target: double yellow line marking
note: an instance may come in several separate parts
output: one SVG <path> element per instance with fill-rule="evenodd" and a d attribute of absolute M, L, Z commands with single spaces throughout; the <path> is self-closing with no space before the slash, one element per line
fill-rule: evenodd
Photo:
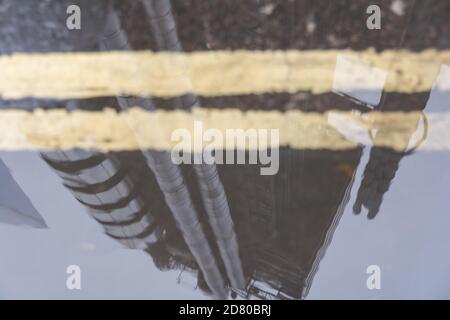
<path fill-rule="evenodd" d="M 411 93 L 428 91 L 432 88 L 450 91 L 450 81 L 445 74 L 436 82 L 442 64 L 450 65 L 450 51 L 438 51 L 431 49 L 420 52 L 398 51 L 376 52 L 372 50 L 357 52 L 348 50 L 302 51 L 219 51 L 184 53 L 124 52 L 17 54 L 0 57 L 0 95 L 3 99 L 36 98 L 83 98 L 127 95 L 142 96 L 174 97 L 187 93 L 205 96 L 217 96 L 283 92 L 309 91 L 315 93 L 331 92 L 334 86 L 338 57 L 351 57 L 366 67 L 386 71 L 387 76 L 383 81 L 383 90 L 390 92 Z M 422 116 L 420 112 L 399 113 L 395 112 L 380 113 L 374 112 L 364 116 L 348 112 L 317 113 L 264 111 L 243 112 L 237 109 L 197 109 L 190 113 L 181 111 L 162 111 L 150 112 L 133 107 L 127 112 L 117 113 L 109 109 L 95 112 L 54 110 L 29 112 L 17 110 L 0 110 L 0 149 L 14 150 L 27 149 L 50 150 L 54 149 L 91 148 L 106 151 L 133 150 L 141 148 L 171 150 L 176 144 L 170 137 L 175 129 L 186 128 L 192 132 L 195 121 L 202 121 L 204 129 L 215 128 L 224 133 L 228 129 L 278 129 L 280 134 L 279 145 L 299 149 L 318 149 L 345 150 L 355 147 L 369 135 L 371 144 L 403 151 L 409 148 L 411 138 L 418 129 Z M 428 114 L 429 126 L 428 138 L 422 148 L 428 150 L 450 150 L 450 113 Z M 346 76 L 354 76 L 351 62 L 339 67 L 339 87 L 348 90 L 381 90 L 379 78 L 345 82 Z"/>

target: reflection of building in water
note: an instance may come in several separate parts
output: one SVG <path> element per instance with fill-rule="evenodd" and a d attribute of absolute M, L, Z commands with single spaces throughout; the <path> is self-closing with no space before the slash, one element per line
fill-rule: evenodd
<path fill-rule="evenodd" d="M 89 211 L 92 217 L 103 226 L 105 233 L 129 248 L 146 250 L 160 270 L 176 269 L 197 274 L 198 287 L 219 297 L 225 297 L 229 292 L 248 298 L 302 298 L 306 296 L 321 258 L 324 254 L 347 201 L 355 170 L 360 161 L 362 148 L 343 152 L 281 149 L 280 172 L 275 176 L 259 176 L 259 166 L 223 166 L 217 169 L 213 166 L 179 167 L 172 164 L 167 154 L 152 151 L 108 154 L 77 150 L 43 153 L 43 158 L 63 179 L 64 184 Z M 81 33 L 72 33 L 54 23 L 46 23 L 47 28 L 30 28 L 38 31 L 36 36 L 23 38 L 30 26 L 25 23 L 14 35 L 20 38 L 2 44 L 2 53 L 21 51 L 51 51 L 98 50 L 100 41 L 109 50 L 130 49 L 126 33 L 121 28 L 118 16 L 114 14 L 109 1 L 101 1 L 95 6 L 90 6 L 83 19 L 88 23 Z M 355 212 L 362 206 L 369 208 L 369 218 L 375 215 L 398 167 L 399 160 L 406 154 L 374 147 L 357 198 Z M 144 2 L 144 8 L 148 16 L 156 49 L 178 51 L 182 49 L 167 0 Z M 384 110 L 423 109 L 429 94 L 404 95 L 383 93 L 377 109 Z M 326 111 L 328 105 L 367 111 L 356 102 L 333 95 L 330 103 L 319 105 L 331 95 L 313 96 L 305 93 L 308 98 L 307 111 Z M 199 103 L 195 97 L 186 96 L 171 100 L 172 107 L 187 109 Z M 134 103 L 153 109 L 153 100 L 146 99 L 119 98 L 119 106 L 125 108 Z M 69 108 L 110 105 L 112 99 L 101 101 L 71 101 L 65 105 Z M 49 19 L 47 7 L 35 5 L 30 10 L 40 19 Z M 51 6 L 55 16 L 65 16 L 65 5 L 68 1 Z M 12 25 L 16 9 L 12 5 L 2 22 Z M 253 35 L 242 35 L 242 43 L 262 40 Z M 244 269 L 245 289 L 240 288 L 240 264 Z M 243 97 L 227 100 L 222 97 L 224 105 L 233 100 L 238 107 Z M 38 102 L 28 100 L 23 102 L 27 106 L 40 106 Z M 64 102 L 50 101 L 49 106 L 61 106 Z M 218 46 L 222 42 L 205 40 L 209 45 Z M 80 0 L 74 2 L 81 5 L 88 2 Z M 145 34 L 143 29 L 133 35 Z M 218 211 L 223 215 L 214 216 Z"/>
<path fill-rule="evenodd" d="M 45 160 L 60 176 L 79 202 L 88 207 L 92 217 L 102 225 L 108 235 L 130 248 L 147 250 L 153 258 L 156 266 L 161 269 L 169 269 L 185 267 L 202 270 L 199 279 L 205 279 L 207 286 L 217 297 L 225 297 L 225 281 L 218 264 L 215 253 L 206 238 L 203 224 L 198 221 L 197 216 L 186 215 L 184 223 L 180 224 L 176 216 L 179 205 L 186 205 L 184 213 L 196 212 L 195 208 L 189 209 L 189 199 L 181 192 L 183 188 L 174 191 L 170 200 L 165 195 L 173 185 L 184 186 L 184 179 L 178 185 L 175 180 L 170 184 L 162 184 L 147 166 L 147 162 L 141 153 L 105 155 L 77 150 L 68 151 L 48 152 L 42 155 Z M 172 177 L 174 167 L 169 164 L 157 163 L 158 177 Z"/>
<path fill-rule="evenodd" d="M 44 153 L 42 158 L 63 178 L 64 184 L 82 204 L 89 208 L 92 217 L 104 226 L 106 234 L 118 240 L 128 247 L 144 249 L 158 241 L 161 236 L 161 230 L 158 213 L 162 212 L 160 204 L 157 211 L 152 208 L 161 202 L 159 190 L 152 190 L 152 178 L 143 162 L 139 158 L 128 156 L 128 162 L 123 161 L 124 155 L 109 156 L 87 151 L 77 150 L 73 151 Z"/>
<path fill-rule="evenodd" d="M 342 152 L 320 151 L 303 151 L 282 149 L 280 153 L 280 173 L 274 176 L 260 176 L 258 169 L 253 166 L 243 166 L 223 167 L 223 177 L 232 210 L 236 219 L 236 226 L 240 239 L 240 247 L 246 272 L 251 280 L 244 296 L 266 298 L 304 298 L 307 294 L 318 265 L 330 241 L 348 198 L 353 176 L 361 156 L 361 149 Z"/>
<path fill-rule="evenodd" d="M 308 151 L 296 151 L 285 149 L 281 151 L 280 173 L 275 176 L 260 176 L 258 166 L 221 166 L 219 170 L 227 195 L 238 240 L 239 254 L 246 277 L 246 286 L 245 290 L 231 289 L 236 293 L 244 297 L 273 298 L 302 298 L 306 294 L 319 261 L 329 241 L 343 208 L 361 153 L 360 149 L 346 152 Z M 103 227 L 108 235 L 130 248 L 143 249 L 151 255 L 156 266 L 161 270 L 176 269 L 183 271 L 198 272 L 198 287 L 206 291 L 215 293 L 219 289 L 210 287 L 225 282 L 230 290 L 233 286 L 226 270 L 224 259 L 204 206 L 193 167 L 182 167 L 183 177 L 192 197 L 193 204 L 198 214 L 198 232 L 205 232 L 207 244 L 199 244 L 198 252 L 193 253 L 183 237 L 183 227 L 176 224 L 173 214 L 166 204 L 155 177 L 146 165 L 146 161 L 140 152 L 105 155 L 77 150 L 61 152 L 43 153 L 44 160 L 61 176 L 65 185 Z M 205 260 L 217 266 L 220 275 L 204 274 L 215 270 L 210 266 L 200 266 Z M 202 259 L 201 254 L 211 256 Z"/>

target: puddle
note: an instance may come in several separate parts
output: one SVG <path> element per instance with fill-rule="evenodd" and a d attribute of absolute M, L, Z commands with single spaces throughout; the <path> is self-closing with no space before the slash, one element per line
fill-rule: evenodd
<path fill-rule="evenodd" d="M 69 1 L 87 9 L 85 29 L 72 32 L 66 28 L 66 0 L 25 8 L 4 0 L 0 5 L 0 63 L 5 71 L 0 87 L 0 299 L 445 299 L 450 299 L 449 210 L 450 164 L 449 68 L 448 3 L 439 0 L 433 7 L 401 1 L 383 7 L 383 21 L 392 27 L 370 32 L 355 25 L 370 1 L 344 6 L 334 2 L 311 5 L 311 10 L 301 10 L 304 0 L 262 6 L 258 1 L 229 1 L 206 5 L 199 2 L 188 9 L 183 1 L 161 1 L 159 6 L 101 1 L 90 7 L 81 0 Z M 222 154 L 221 164 L 204 162 Z M 35 19 L 11 19 L 25 16 L 33 10 Z M 231 129 L 233 145 L 228 146 L 227 131 Z M 263 130 L 278 130 L 270 139 Z M 225 14 L 231 7 L 237 13 L 232 16 Z M 194 123 L 203 129 L 197 136 Z M 177 129 L 184 133 L 172 138 Z M 264 171 L 270 165 L 277 170 Z"/>

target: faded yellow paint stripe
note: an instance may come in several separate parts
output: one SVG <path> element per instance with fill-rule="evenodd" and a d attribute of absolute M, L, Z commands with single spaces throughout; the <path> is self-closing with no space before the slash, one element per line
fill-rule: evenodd
<path fill-rule="evenodd" d="M 91 97 L 125 95 L 171 97 L 189 93 L 206 96 L 237 95 L 255 93 L 308 91 L 315 93 L 330 92 L 333 88 L 337 57 L 353 57 L 367 66 L 387 71 L 388 75 L 384 87 L 385 91 L 407 93 L 427 91 L 432 87 L 442 64 L 450 65 L 450 51 L 438 51 L 431 49 L 422 52 L 396 51 L 385 51 L 380 53 L 370 50 L 359 52 L 348 50 L 286 51 L 211 51 L 187 53 L 121 52 L 24 54 L 0 56 L 0 96 L 7 99 L 14 99 L 28 97 L 51 98 L 87 98 Z M 363 81 L 350 81 L 346 83 L 340 83 L 340 87 L 350 90 L 381 90 L 379 81 L 368 78 Z M 339 70 L 339 76 L 341 80 L 354 75 L 351 66 Z M 439 89 L 450 90 L 450 78 L 439 82 Z"/>
<path fill-rule="evenodd" d="M 388 112 L 384 113 L 374 112 L 363 115 L 349 112 L 305 113 L 300 111 L 278 112 L 257 111 L 245 112 L 235 109 L 220 110 L 216 109 L 196 109 L 191 113 L 180 111 L 163 111 L 151 112 L 138 108 L 133 108 L 126 112 L 118 113 L 110 109 L 96 112 L 80 111 L 68 112 L 60 110 L 37 110 L 33 112 L 14 110 L 4 110 L 0 112 L 0 126 L 2 130 L 0 137 L 0 150 L 21 150 L 25 149 L 44 150 L 80 148 L 113 151 L 136 150 L 142 148 L 161 150 L 171 150 L 180 141 L 172 141 L 172 133 L 178 129 L 186 129 L 194 137 L 194 121 L 201 121 L 204 130 L 215 128 L 225 136 L 226 129 L 279 129 L 279 145 L 299 149 L 315 149 L 344 150 L 354 148 L 367 137 L 369 131 L 376 132 L 370 144 L 387 147 L 400 151 L 407 149 L 419 139 L 415 135 L 421 136 L 424 129 L 422 123 L 423 114 L 419 112 L 402 113 L 398 112 Z M 450 150 L 450 113 L 428 114 L 428 138 L 421 148 L 425 150 Z M 224 147 L 224 143 L 218 142 L 218 146 Z M 240 144 L 238 148 L 249 148 Z"/>

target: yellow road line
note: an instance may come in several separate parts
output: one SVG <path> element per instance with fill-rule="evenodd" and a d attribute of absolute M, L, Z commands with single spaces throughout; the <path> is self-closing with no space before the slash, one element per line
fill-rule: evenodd
<path fill-rule="evenodd" d="M 30 97 L 67 98 L 83 98 L 105 96 L 126 95 L 172 97 L 190 92 L 198 95 L 209 96 L 234 95 L 256 93 L 310 91 L 314 93 L 330 92 L 333 88 L 337 57 L 354 57 L 368 66 L 387 71 L 388 75 L 384 88 L 386 91 L 407 93 L 427 91 L 432 87 L 442 64 L 450 65 L 450 50 L 438 51 L 431 49 L 419 53 L 404 51 L 385 51 L 380 53 L 370 50 L 359 52 L 348 50 L 286 51 L 215 51 L 183 53 L 121 52 L 81 53 L 17 54 L 0 57 L 0 96 L 7 99 Z M 349 90 L 379 90 L 379 81 L 369 77 L 363 81 L 353 81 L 339 85 Z M 346 74 L 352 77 L 353 69 L 340 68 L 339 73 L 340 79 L 345 79 Z M 439 83 L 439 89 L 450 90 L 450 79 L 445 79 Z"/>
<path fill-rule="evenodd" d="M 236 109 L 196 109 L 191 113 L 180 111 L 165 111 L 149 112 L 139 108 L 133 108 L 126 112 L 117 113 L 110 109 L 96 112 L 80 111 L 68 112 L 60 110 L 37 110 L 33 112 L 14 110 L 0 110 L 0 126 L 2 130 L 0 137 L 0 150 L 44 150 L 82 148 L 109 151 L 135 150 L 142 148 L 161 150 L 171 150 L 178 142 L 170 139 L 174 130 L 186 128 L 193 137 L 195 121 L 201 121 L 204 130 L 215 128 L 225 135 L 226 129 L 279 129 L 279 145 L 299 149 L 315 149 L 344 150 L 353 148 L 368 135 L 368 131 L 377 131 L 372 143 L 377 146 L 383 146 L 402 151 L 408 148 L 408 145 L 419 139 L 414 135 L 422 136 L 422 113 L 418 112 L 401 113 L 397 112 L 378 113 L 374 112 L 363 116 L 349 112 L 307 113 L 299 111 L 291 111 L 284 113 L 273 111 L 261 111 L 243 112 Z M 427 115 L 429 125 L 427 141 L 420 147 L 424 150 L 450 150 L 450 113 L 435 113 Z M 238 146 L 243 149 L 249 146 Z M 348 133 L 353 136 L 349 138 Z"/>

